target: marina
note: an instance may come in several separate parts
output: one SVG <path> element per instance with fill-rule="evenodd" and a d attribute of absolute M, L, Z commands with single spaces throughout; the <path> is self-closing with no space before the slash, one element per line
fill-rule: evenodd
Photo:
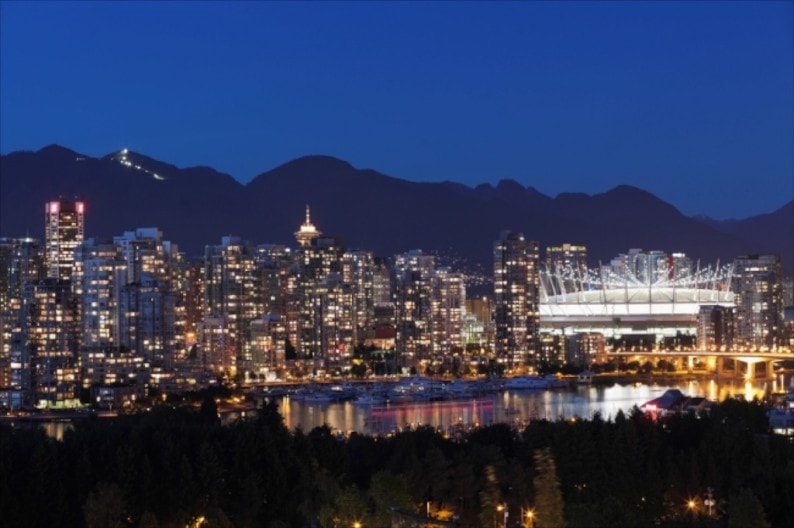
<path fill-rule="evenodd" d="M 326 425 L 336 432 L 382 435 L 407 428 L 426 426 L 447 431 L 461 426 L 472 427 L 504 422 L 520 428 L 533 420 L 563 420 L 590 419 L 597 413 L 604 419 L 614 419 L 618 412 L 629 413 L 635 405 L 639 407 L 672 389 L 711 401 L 721 401 L 730 397 L 745 399 L 762 398 L 767 394 L 785 392 L 791 388 L 792 376 L 780 374 L 773 380 L 762 382 L 743 382 L 739 380 L 691 379 L 653 383 L 569 384 L 564 387 L 532 389 L 518 389 L 502 388 L 484 390 L 473 383 L 471 387 L 465 388 L 460 380 L 446 384 L 445 392 L 462 395 L 456 398 L 447 393 L 443 399 L 430 400 L 425 395 L 413 400 L 403 399 L 389 400 L 385 394 L 391 392 L 384 384 L 370 386 L 368 391 L 361 387 L 359 399 L 341 402 L 319 403 L 297 400 L 288 395 L 274 399 L 288 428 L 308 431 L 315 427 Z"/>
<path fill-rule="evenodd" d="M 368 383 L 284 385 L 251 389 L 245 402 L 219 404 L 219 410 L 223 423 L 230 423 L 237 419 L 252 416 L 264 401 L 275 401 L 288 429 L 307 432 L 316 427 L 327 426 L 336 434 L 386 435 L 400 430 L 428 427 L 449 433 L 502 422 L 521 429 L 536 419 L 552 421 L 590 419 L 597 413 L 604 419 L 614 419 L 618 412 L 626 413 L 664 395 L 668 390 L 677 390 L 687 395 L 715 402 L 731 398 L 750 400 L 791 392 L 794 375 L 780 373 L 773 380 L 749 382 L 711 378 L 689 379 L 668 379 L 653 381 L 577 383 L 577 379 L 565 384 L 559 379 L 545 388 L 507 388 L 509 379 L 492 379 L 441 381 L 417 377 Z M 94 415 L 111 420 L 115 412 L 38 413 L 27 416 L 4 416 L 3 421 L 42 427 L 48 436 L 59 439 L 79 420 Z M 791 410 L 787 408 L 769 413 L 777 429 L 794 429 Z"/>

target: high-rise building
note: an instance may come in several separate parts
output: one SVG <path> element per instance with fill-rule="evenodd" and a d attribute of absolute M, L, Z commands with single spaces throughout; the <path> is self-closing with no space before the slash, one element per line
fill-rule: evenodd
<path fill-rule="evenodd" d="M 70 280 L 73 273 L 74 251 L 77 246 L 83 243 L 84 235 L 84 202 L 59 200 L 45 203 L 45 244 L 46 250 L 45 257 L 47 269 L 47 277 L 63 280 Z"/>
<path fill-rule="evenodd" d="M 586 246 L 565 243 L 559 246 L 551 246 L 546 248 L 546 265 L 547 269 L 553 272 L 560 270 L 571 270 L 574 275 L 578 273 L 584 275 L 587 270 L 587 250 Z"/>
<path fill-rule="evenodd" d="M 283 245 L 271 244 L 264 244 L 256 247 L 255 254 L 255 259 L 257 279 L 257 288 L 262 301 L 262 313 L 275 313 L 281 315 L 286 313 L 289 290 L 290 269 L 293 263 L 293 255 L 291 249 Z"/>
<path fill-rule="evenodd" d="M 20 359 L 23 355 L 27 356 L 28 351 L 22 348 L 24 344 L 16 341 L 22 337 L 21 318 L 21 310 L 23 306 L 23 294 L 27 285 L 37 283 L 45 277 L 43 250 L 39 241 L 31 238 L 16 239 L 8 238 L 0 238 L 0 386 L 9 397 L 5 404 L 10 407 L 19 408 L 24 400 L 30 402 L 29 383 L 23 389 L 22 382 L 25 377 L 29 377 L 29 364 L 25 365 L 25 371 Z M 16 359 L 11 358 L 15 353 Z"/>
<path fill-rule="evenodd" d="M 357 345 L 373 335 L 375 323 L 374 318 L 375 299 L 374 282 L 375 266 L 372 251 L 356 250 L 345 252 L 342 258 L 342 274 L 343 282 L 349 286 L 351 291 L 353 304 L 351 313 L 353 318 L 352 323 L 353 333 L 352 337 L 353 345 Z"/>
<path fill-rule="evenodd" d="M 14 339 L 12 354 L 12 363 L 19 364 L 20 378 L 19 386 L 32 388 L 34 404 L 45 407 L 64 405 L 75 399 L 78 380 L 78 350 L 77 311 L 70 281 L 49 278 L 33 283 L 28 283 L 23 294 L 23 306 L 21 312 L 21 335 Z"/>
<path fill-rule="evenodd" d="M 464 345 L 463 334 L 463 327 L 466 311 L 466 288 L 464 274 L 452 272 L 448 267 L 436 268 L 432 303 L 433 311 L 433 343 L 434 351 L 438 354 L 449 354 L 454 350 L 462 351 Z"/>
<path fill-rule="evenodd" d="M 185 307 L 185 339 L 186 349 L 196 344 L 197 340 L 198 325 L 204 320 L 205 314 L 205 284 L 204 259 L 197 259 L 185 265 L 183 291 Z"/>
<path fill-rule="evenodd" d="M 783 332 L 782 265 L 780 255 L 749 255 L 735 258 L 732 285 L 735 294 L 736 314 L 736 338 L 737 344 L 754 347 L 783 345 Z"/>
<path fill-rule="evenodd" d="M 555 285 L 561 292 L 571 292 L 581 288 L 581 284 L 584 278 L 587 274 L 587 250 L 585 246 L 574 245 L 567 243 L 557 246 L 551 246 L 546 248 L 546 259 L 545 264 L 547 272 L 556 278 Z"/>
<path fill-rule="evenodd" d="M 310 238 L 304 239 L 298 238 L 301 247 L 296 251 L 294 263 L 294 276 L 289 287 L 289 298 L 287 310 L 287 328 L 288 338 L 297 351 L 298 357 L 302 359 L 315 359 L 319 361 L 315 366 L 322 367 L 321 363 L 330 351 L 322 329 L 330 308 L 328 295 L 334 298 L 342 294 L 336 291 L 341 287 L 342 259 L 344 252 L 344 242 L 341 237 L 322 236 L 311 226 L 314 234 Z M 337 278 L 329 279 L 332 274 Z M 306 229 L 304 234 L 310 231 Z"/>
<path fill-rule="evenodd" d="M 716 305 L 701 305 L 699 311 L 697 321 L 698 326 L 697 331 L 697 345 L 700 350 L 719 350 L 723 348 L 728 349 L 734 346 L 735 323 L 735 309 L 731 307 Z"/>
<path fill-rule="evenodd" d="M 315 357 L 321 357 L 328 368 L 336 367 L 342 369 L 351 358 L 355 344 L 354 315 L 354 303 L 353 286 L 344 282 L 341 273 L 331 273 L 316 284 L 313 293 L 314 301 L 314 327 L 311 335 L 314 342 Z"/>
<path fill-rule="evenodd" d="M 144 360 L 130 351 L 122 350 L 120 343 L 120 310 L 122 297 L 121 293 L 127 286 L 127 263 L 121 256 L 120 248 L 111 241 L 89 239 L 75 249 L 75 273 L 73 279 L 73 289 L 76 293 L 79 309 L 80 351 L 80 370 L 82 387 L 87 388 L 96 384 L 109 384 L 144 383 L 149 380 L 144 368 Z"/>
<path fill-rule="evenodd" d="M 286 338 L 285 329 L 279 314 L 273 313 L 268 313 L 251 322 L 251 336 L 253 373 L 258 377 L 265 377 L 270 373 L 274 373 L 277 369 L 285 367 L 285 348 Z"/>
<path fill-rule="evenodd" d="M 121 289 L 127 284 L 127 263 L 122 258 L 118 247 L 110 241 L 98 241 L 94 239 L 89 239 L 75 249 L 75 273 L 73 277 L 74 289 L 77 294 L 80 305 L 80 323 L 81 349 L 94 351 L 115 349 L 119 344 L 119 301 Z"/>
<path fill-rule="evenodd" d="M 522 233 L 503 231 L 494 243 L 494 309 L 496 352 L 511 365 L 534 363 L 538 352 L 539 322 L 539 278 L 538 269 L 539 251 L 537 242 L 527 240 Z"/>
<path fill-rule="evenodd" d="M 431 358 L 433 339 L 432 330 L 432 304 L 435 268 L 435 260 L 433 256 L 423 254 L 421 250 L 413 250 L 396 257 L 393 271 L 395 320 L 395 345 L 397 359 L 405 366 L 416 366 L 417 362 Z"/>
<path fill-rule="evenodd" d="M 235 376 L 237 364 L 235 342 L 230 338 L 229 324 L 224 316 L 214 317 L 210 316 L 204 319 L 198 328 L 199 340 L 200 360 L 203 370 L 219 376 Z"/>
<path fill-rule="evenodd" d="M 389 309 L 393 308 L 393 302 L 391 288 L 391 265 L 384 259 L 375 259 L 374 263 L 373 280 L 373 301 L 376 308 L 380 308 Z"/>
<path fill-rule="evenodd" d="M 184 342 L 184 320 L 180 321 L 176 317 L 184 319 L 185 311 L 178 309 L 178 304 L 185 301 L 179 293 L 180 281 L 178 272 L 181 260 L 176 245 L 164 239 L 161 230 L 154 228 L 139 228 L 114 238 L 114 243 L 119 249 L 121 258 L 126 264 L 126 282 L 119 292 L 119 346 L 144 358 L 156 369 L 172 368 L 175 356 L 180 355 Z"/>
<path fill-rule="evenodd" d="M 299 247 L 294 256 L 292 275 L 287 281 L 287 299 L 285 328 L 290 347 L 296 350 L 298 359 L 315 361 L 312 368 L 324 368 L 326 358 L 331 354 L 335 354 L 340 344 L 335 337 L 338 323 L 350 327 L 352 322 L 337 320 L 343 297 L 350 293 L 348 288 L 344 288 L 342 278 L 342 257 L 344 253 L 344 241 L 341 237 L 323 236 L 311 222 L 308 205 L 306 207 L 306 219 L 295 234 Z"/>
<path fill-rule="evenodd" d="M 605 360 L 606 341 L 602 333 L 578 333 L 567 337 L 565 346 L 566 362 L 572 364 L 579 366 L 587 366 Z"/>
<path fill-rule="evenodd" d="M 250 322 L 263 314 L 264 308 L 257 282 L 256 264 L 254 248 L 241 242 L 239 237 L 225 236 L 220 246 L 206 246 L 204 267 L 205 275 L 205 313 L 212 317 L 224 317 L 228 328 L 228 339 L 234 348 L 234 355 L 238 363 L 236 370 L 243 373 L 252 370 L 249 332 Z"/>
<path fill-rule="evenodd" d="M 624 280 L 629 286 L 639 284 L 649 285 L 660 284 L 670 281 L 679 280 L 692 275 L 692 260 L 683 253 L 674 253 L 670 255 L 662 251 L 633 248 L 625 254 L 620 254 L 612 260 L 607 270 L 610 275 L 610 280 Z"/>
<path fill-rule="evenodd" d="M 25 283 L 38 281 L 45 277 L 44 258 L 40 241 L 30 238 L 15 239 L 11 238 L 0 238 L 0 314 L 7 314 L 17 311 Z"/>

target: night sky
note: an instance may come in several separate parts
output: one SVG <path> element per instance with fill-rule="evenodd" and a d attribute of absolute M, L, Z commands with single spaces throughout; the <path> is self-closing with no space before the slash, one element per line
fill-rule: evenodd
<path fill-rule="evenodd" d="M 328 154 L 393 176 L 416 181 L 457 181 L 471 185 L 511 178 L 551 195 L 571 190 L 597 194 L 624 182 L 649 190 L 689 214 L 707 214 L 718 218 L 743 217 L 773 210 L 794 198 L 794 2 L 757 2 L 365 3 L 175 2 L 108 3 L 26 2 L 2 0 L 0 7 L 0 151 L 35 150 L 54 142 L 95 157 L 126 147 L 180 166 L 209 165 L 244 182 L 286 161 L 307 154 Z"/>

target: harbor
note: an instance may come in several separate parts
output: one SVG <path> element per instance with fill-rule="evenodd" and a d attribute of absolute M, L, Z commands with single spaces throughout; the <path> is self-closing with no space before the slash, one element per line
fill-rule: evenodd
<path fill-rule="evenodd" d="M 715 402 L 730 398 L 750 400 L 788 391 L 791 387 L 792 375 L 780 374 L 770 381 L 747 382 L 709 378 L 666 378 L 658 381 L 640 382 L 578 384 L 574 382 L 533 389 L 511 389 L 503 387 L 506 383 L 482 385 L 472 381 L 469 390 L 460 389 L 461 380 L 445 383 L 442 397 L 431 399 L 425 394 L 414 400 L 392 401 L 379 398 L 376 394 L 394 392 L 389 386 L 410 385 L 410 378 L 396 384 L 373 383 L 360 385 L 358 398 L 341 401 L 308 401 L 287 393 L 274 398 L 288 428 L 306 431 L 325 425 L 338 434 L 352 433 L 381 435 L 405 429 L 426 426 L 442 431 L 505 423 L 521 428 L 534 420 L 565 420 L 590 419 L 597 413 L 604 419 L 612 419 L 621 411 L 625 414 L 674 388 L 685 394 Z M 453 383 L 456 391 L 464 396 L 452 397 Z"/>

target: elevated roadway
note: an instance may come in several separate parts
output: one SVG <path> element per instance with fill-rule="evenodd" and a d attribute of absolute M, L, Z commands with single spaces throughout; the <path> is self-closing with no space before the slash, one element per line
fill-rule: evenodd
<path fill-rule="evenodd" d="M 759 377 L 770 378 L 774 376 L 774 365 L 779 362 L 789 360 L 794 361 L 794 351 L 788 350 L 734 350 L 730 351 L 697 349 L 689 350 L 621 351 L 608 353 L 606 357 L 614 357 L 640 361 L 654 359 L 672 360 L 671 362 L 690 371 L 694 370 L 698 366 L 705 365 L 706 369 L 715 372 L 718 376 L 727 377 L 740 377 L 746 379 L 755 379 Z"/>

